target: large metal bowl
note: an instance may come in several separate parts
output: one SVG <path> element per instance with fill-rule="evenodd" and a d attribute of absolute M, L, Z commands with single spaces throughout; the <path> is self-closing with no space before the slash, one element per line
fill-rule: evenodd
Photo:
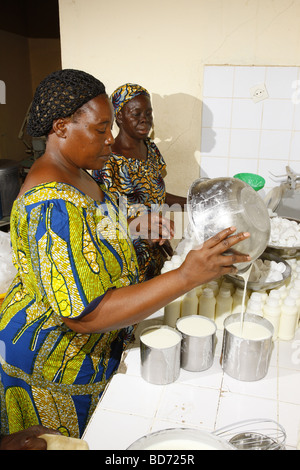
<path fill-rule="evenodd" d="M 289 264 L 283 259 L 275 254 L 264 252 L 259 258 L 263 260 L 267 260 L 274 261 L 278 263 L 283 262 L 286 268 L 283 274 L 283 279 L 278 281 L 266 282 L 261 281 L 255 282 L 247 282 L 247 289 L 254 291 L 269 290 L 274 288 L 279 287 L 291 276 L 291 268 Z M 244 288 L 244 279 L 236 275 L 226 275 L 225 277 L 231 282 L 238 287 Z"/>
<path fill-rule="evenodd" d="M 189 220 L 192 228 L 200 244 L 215 235 L 222 230 L 233 225 L 237 228 L 237 232 L 249 232 L 251 237 L 235 245 L 234 250 L 250 255 L 253 262 L 256 259 L 265 251 L 270 235 L 270 219 L 266 205 L 259 195 L 246 183 L 236 178 L 223 178 L 204 180 L 199 179 L 194 182 L 189 189 L 187 199 L 187 204 Z M 240 272 L 245 271 L 249 267 L 249 263 L 240 263 L 236 266 Z"/>

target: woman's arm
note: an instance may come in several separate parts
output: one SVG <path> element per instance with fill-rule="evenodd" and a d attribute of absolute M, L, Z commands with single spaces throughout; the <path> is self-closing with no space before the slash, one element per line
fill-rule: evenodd
<path fill-rule="evenodd" d="M 83 317 L 76 319 L 62 319 L 68 327 L 81 334 L 89 333 L 104 332 L 125 327 L 141 321 L 173 300 L 199 285 L 208 282 L 225 274 L 236 272 L 235 263 L 251 261 L 249 255 L 233 254 L 223 256 L 223 253 L 239 242 L 249 237 L 249 233 L 241 233 L 233 236 L 234 227 L 223 231 L 203 244 L 202 248 L 191 251 L 184 262 L 179 268 L 143 283 L 108 291 L 97 307 L 90 313 Z"/>

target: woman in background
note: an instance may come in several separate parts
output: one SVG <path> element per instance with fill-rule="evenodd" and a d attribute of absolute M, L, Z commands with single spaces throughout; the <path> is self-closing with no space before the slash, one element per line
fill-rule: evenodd
<path fill-rule="evenodd" d="M 157 211 L 162 210 L 164 204 L 171 206 L 178 203 L 183 210 L 186 198 L 166 193 L 163 175 L 167 166 L 156 144 L 148 137 L 153 125 L 153 116 L 150 96 L 147 90 L 138 84 L 127 83 L 119 87 L 112 93 L 111 98 L 114 109 L 115 117 L 119 132 L 112 147 L 112 155 L 101 170 L 94 172 L 94 176 L 97 181 L 105 185 L 108 190 L 116 195 L 125 197 L 128 207 L 128 219 L 133 219 L 143 211 Z M 167 239 L 163 245 L 139 237 L 132 241 L 136 251 L 140 274 L 139 282 L 150 279 L 159 274 L 168 254 L 172 254 L 171 245 Z"/>

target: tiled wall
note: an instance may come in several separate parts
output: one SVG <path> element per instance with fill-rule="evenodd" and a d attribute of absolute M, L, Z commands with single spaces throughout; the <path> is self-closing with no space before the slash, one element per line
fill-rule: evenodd
<path fill-rule="evenodd" d="M 272 177 L 270 172 L 276 175 L 285 174 L 287 164 L 295 173 L 300 174 L 300 67 L 250 66 L 205 66 L 204 71 L 201 153 L 201 176 L 215 177 L 224 176 L 232 176 L 237 173 L 244 172 L 258 173 L 266 179 L 266 184 L 262 196 L 278 183 L 278 179 Z M 268 94 L 268 98 L 255 104 L 250 94 L 250 88 L 261 83 L 265 84 Z"/>

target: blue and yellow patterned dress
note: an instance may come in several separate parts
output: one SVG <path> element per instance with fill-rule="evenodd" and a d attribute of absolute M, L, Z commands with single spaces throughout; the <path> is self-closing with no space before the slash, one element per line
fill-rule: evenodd
<path fill-rule="evenodd" d="M 155 143 L 148 138 L 144 141 L 147 147 L 147 158 L 145 161 L 134 158 L 128 158 L 121 155 L 113 153 L 102 169 L 94 172 L 94 177 L 99 183 L 104 184 L 109 192 L 124 197 L 127 201 L 128 218 L 134 217 L 144 207 L 148 210 L 158 210 L 165 203 L 166 193 L 165 185 L 162 173 L 166 166 L 165 162 L 160 152 Z M 133 242 L 136 251 L 140 274 L 140 282 L 151 278 L 159 274 L 166 258 L 163 252 L 157 244 L 152 244 L 140 238 L 135 238 Z"/>
<path fill-rule="evenodd" d="M 69 184 L 53 182 L 37 186 L 15 201 L 11 216 L 11 237 L 16 265 L 18 272 L 0 309 L 0 409 L 1 433 L 12 433 L 36 424 L 59 430 L 67 436 L 80 437 L 112 373 L 117 369 L 124 346 L 131 338 L 133 327 L 101 334 L 78 334 L 68 328 L 61 318 L 66 317 L 75 319 L 90 312 L 109 289 L 130 285 L 138 281 L 138 271 L 135 251 L 129 237 L 126 218 L 119 212 L 115 199 L 104 193 L 104 201 L 98 203 Z"/>

